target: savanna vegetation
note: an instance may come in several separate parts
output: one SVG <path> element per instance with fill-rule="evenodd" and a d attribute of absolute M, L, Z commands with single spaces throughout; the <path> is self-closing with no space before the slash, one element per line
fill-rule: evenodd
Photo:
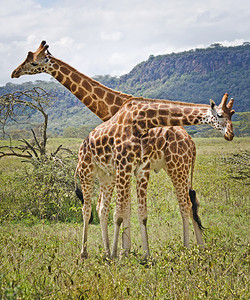
<path fill-rule="evenodd" d="M 231 142 L 226 142 L 222 138 L 204 139 L 194 139 L 198 149 L 194 178 L 194 187 L 201 203 L 200 214 L 203 225 L 207 228 L 204 233 L 206 249 L 199 249 L 196 244 L 192 228 L 190 232 L 191 238 L 190 249 L 185 249 L 182 245 L 182 223 L 172 184 L 164 172 L 156 174 L 152 171 L 148 193 L 148 221 L 150 245 L 152 257 L 146 263 L 142 261 L 142 248 L 137 213 L 135 186 L 134 181 L 132 187 L 132 248 L 129 257 L 111 261 L 104 260 L 104 252 L 102 247 L 101 232 L 96 215 L 89 229 L 89 258 L 82 262 L 79 257 L 82 231 L 81 206 L 74 194 L 73 175 L 76 162 L 76 152 L 81 142 L 81 139 L 48 139 L 48 153 L 54 152 L 61 143 L 73 153 L 60 158 L 63 164 L 56 164 L 48 161 L 41 169 L 26 163 L 22 163 L 20 158 L 6 157 L 1 159 L 0 182 L 0 299 L 7 299 L 226 299 L 248 299 L 250 295 L 249 284 L 249 138 L 236 138 Z M 114 199 L 111 208 L 109 231 L 111 237 L 113 232 L 112 215 Z M 98 198 L 98 184 L 96 184 L 93 200 L 93 208 Z"/>

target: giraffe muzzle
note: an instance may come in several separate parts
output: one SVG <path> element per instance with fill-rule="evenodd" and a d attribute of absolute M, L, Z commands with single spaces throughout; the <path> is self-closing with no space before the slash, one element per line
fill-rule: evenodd
<path fill-rule="evenodd" d="M 224 136 L 224 138 L 228 141 L 232 141 L 234 137 L 234 134 L 232 133 L 228 134 L 227 132 Z"/>
<path fill-rule="evenodd" d="M 11 75 L 11 78 L 18 78 L 21 76 L 16 72 L 18 71 L 14 70 Z"/>

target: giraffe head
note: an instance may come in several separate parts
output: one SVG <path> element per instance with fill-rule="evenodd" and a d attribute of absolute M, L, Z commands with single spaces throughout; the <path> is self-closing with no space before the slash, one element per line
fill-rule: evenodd
<path fill-rule="evenodd" d="M 231 98 L 227 105 L 228 94 L 226 93 L 225 93 L 219 106 L 216 106 L 214 101 L 210 99 L 211 113 L 210 120 L 210 124 L 216 129 L 223 133 L 224 134 L 224 138 L 229 141 L 233 140 L 234 135 L 233 130 L 233 128 L 231 118 L 232 116 L 235 112 L 232 108 L 234 101 L 235 100 Z"/>
<path fill-rule="evenodd" d="M 13 71 L 11 75 L 11 78 L 18 78 L 22 75 L 30 75 L 45 72 L 46 69 L 49 61 L 50 54 L 47 50 L 47 54 L 46 51 L 49 47 L 48 44 L 47 46 L 45 41 L 42 41 L 38 49 L 34 53 L 30 51 L 28 53 L 27 57 L 24 62 Z"/>

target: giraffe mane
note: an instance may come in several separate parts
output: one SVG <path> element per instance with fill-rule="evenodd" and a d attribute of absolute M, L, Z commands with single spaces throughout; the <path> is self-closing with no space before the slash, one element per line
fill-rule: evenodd
<path fill-rule="evenodd" d="M 177 101 L 161 99 L 154 99 L 139 97 L 135 97 L 131 96 L 130 98 L 125 101 L 124 102 L 122 106 L 126 105 L 128 102 L 132 101 L 136 101 L 148 103 L 157 103 L 170 104 L 179 105 L 183 105 L 191 107 L 207 107 L 210 105 L 197 103 L 192 103 Z"/>
<path fill-rule="evenodd" d="M 129 99 L 134 97 L 132 95 L 128 94 L 118 91 L 112 89 L 106 86 L 92 78 L 88 77 L 88 76 L 82 73 L 75 68 L 61 60 L 57 58 L 56 58 L 50 54 L 48 50 L 47 49 L 47 53 L 53 61 L 61 63 L 60 64 L 60 65 L 64 65 L 70 70 L 73 72 L 77 72 L 81 74 L 81 77 L 85 77 L 87 79 L 91 79 L 92 82 L 96 84 L 95 85 L 106 89 L 108 91 L 112 93 L 117 93 L 115 94 L 121 95 Z"/>

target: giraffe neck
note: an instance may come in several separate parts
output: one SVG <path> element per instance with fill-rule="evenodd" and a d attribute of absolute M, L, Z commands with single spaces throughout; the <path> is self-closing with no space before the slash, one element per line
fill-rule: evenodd
<path fill-rule="evenodd" d="M 124 94 L 113 90 L 106 87 L 94 80 L 81 73 L 69 65 L 53 57 L 49 57 L 50 62 L 45 72 L 51 75 L 56 79 L 63 85 L 72 93 L 83 103 L 95 114 L 102 120 L 105 121 L 111 118 L 119 109 L 127 99 L 131 98 L 131 95 Z"/>
<path fill-rule="evenodd" d="M 211 109 L 209 105 L 198 104 L 179 102 L 164 100 L 146 100 L 138 98 L 137 100 L 132 99 L 126 102 L 123 109 L 128 110 L 128 114 L 122 119 L 126 122 L 132 122 L 136 129 L 140 134 L 144 134 L 148 129 L 156 127 L 173 126 L 185 126 L 190 125 L 209 124 L 213 125 L 212 118 Z"/>

